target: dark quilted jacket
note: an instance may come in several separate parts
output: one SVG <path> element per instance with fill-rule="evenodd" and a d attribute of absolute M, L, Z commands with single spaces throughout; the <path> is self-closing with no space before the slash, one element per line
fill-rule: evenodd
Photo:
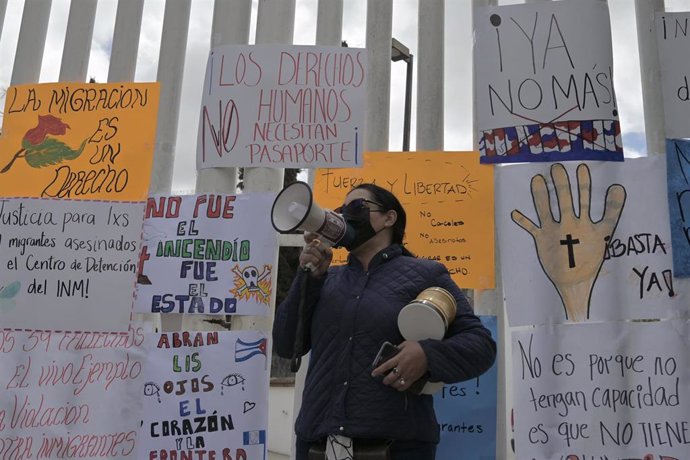
<path fill-rule="evenodd" d="M 350 258 L 348 265 L 330 268 L 323 280 L 309 279 L 307 287 L 307 322 L 304 353 L 311 351 L 302 404 L 295 428 L 298 436 L 307 441 L 317 440 L 333 433 L 354 437 L 414 440 L 428 442 L 439 442 L 439 430 L 433 408 L 433 396 L 399 392 L 371 376 L 371 363 L 384 340 L 398 345 L 404 340 L 397 327 L 397 313 L 427 287 L 438 286 L 450 291 L 457 300 L 457 315 L 444 340 L 425 340 L 420 343 L 427 356 L 431 380 L 453 383 L 477 377 L 491 366 L 495 358 L 495 345 L 490 333 L 473 313 L 465 297 L 450 277 L 445 267 L 436 262 L 401 255 L 401 246 L 393 245 L 374 256 L 366 273 L 355 258 Z M 274 348 L 280 356 L 288 358 L 292 355 L 296 329 L 300 279 L 305 275 L 301 274 L 296 277 L 286 300 L 278 306 L 273 330 Z"/>

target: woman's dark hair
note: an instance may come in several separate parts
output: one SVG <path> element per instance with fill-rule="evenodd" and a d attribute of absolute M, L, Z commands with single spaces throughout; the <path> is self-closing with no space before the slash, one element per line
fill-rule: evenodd
<path fill-rule="evenodd" d="M 372 183 L 363 183 L 352 188 L 352 190 L 361 189 L 365 190 L 371 193 L 374 200 L 382 206 L 384 211 L 394 210 L 397 214 L 397 218 L 392 227 L 392 242 L 401 245 L 404 256 L 405 255 L 414 257 L 414 254 L 409 251 L 403 244 L 403 240 L 406 227 L 406 213 L 401 203 L 393 193 L 386 189 Z"/>

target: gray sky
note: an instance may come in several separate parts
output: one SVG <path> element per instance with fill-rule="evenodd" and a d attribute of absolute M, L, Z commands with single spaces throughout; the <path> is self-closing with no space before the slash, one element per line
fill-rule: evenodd
<path fill-rule="evenodd" d="M 472 146 L 471 123 L 471 71 L 472 39 L 470 17 L 470 0 L 446 0 L 446 56 L 445 150 L 470 150 Z M 203 78 L 203 73 L 209 48 L 213 0 L 194 0 L 192 4 L 173 181 L 173 190 L 192 190 L 195 182 L 195 157 L 196 137 Z M 614 79 L 626 156 L 644 155 L 644 126 L 634 7 L 633 0 L 609 0 L 614 58 Z M 145 0 L 143 25 L 135 81 L 155 81 L 164 7 L 164 0 Z M 117 0 L 99 0 L 88 74 L 99 82 L 107 81 L 109 58 L 117 4 Z M 44 82 L 57 81 L 69 8 L 69 0 L 53 0 L 47 40 L 40 80 Z M 10 0 L 8 4 L 0 42 L 0 88 L 6 88 L 9 84 L 24 2 L 20 0 Z M 405 77 L 405 63 L 392 63 L 390 151 L 401 150 Z M 417 9 L 419 0 L 394 0 L 393 35 L 416 55 L 417 42 Z M 344 5 L 344 26 L 343 37 L 351 47 L 365 47 L 366 0 L 345 0 Z M 294 44 L 314 45 L 317 0 L 297 0 Z M 690 9 L 690 0 L 666 0 L 666 10 L 681 11 Z M 415 145 L 415 112 L 413 103 L 411 146 Z M 258 0 L 254 0 L 252 22 L 254 22 Z M 254 41 L 254 27 L 250 31 L 250 44 Z M 500 3 L 521 3 L 513 1 Z"/>

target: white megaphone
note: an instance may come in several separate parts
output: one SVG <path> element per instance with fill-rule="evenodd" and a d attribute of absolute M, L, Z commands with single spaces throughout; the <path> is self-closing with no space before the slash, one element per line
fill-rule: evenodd
<path fill-rule="evenodd" d="M 271 219 L 273 227 L 280 233 L 288 233 L 298 230 L 308 231 L 319 235 L 323 242 L 331 246 L 344 246 L 353 240 L 354 230 L 346 222 L 343 216 L 330 210 L 323 209 L 314 203 L 312 191 L 308 184 L 298 181 L 284 188 L 277 196 L 273 204 L 271 212 Z"/>

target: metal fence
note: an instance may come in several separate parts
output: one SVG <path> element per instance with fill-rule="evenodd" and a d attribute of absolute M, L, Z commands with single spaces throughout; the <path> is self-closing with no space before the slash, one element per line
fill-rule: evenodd
<path fill-rule="evenodd" d="M 154 79 L 162 83 L 151 193 L 170 193 L 173 187 L 173 172 L 176 162 L 187 161 L 191 166 L 194 152 L 179 152 L 180 139 L 196 138 L 196 120 L 185 120 L 181 113 L 183 92 L 187 87 L 202 88 L 203 72 L 187 65 L 191 47 L 212 47 L 225 44 L 249 44 L 293 43 L 297 27 L 316 26 L 313 44 L 338 46 L 344 38 L 343 18 L 345 14 L 359 14 L 355 21 L 363 32 L 369 55 L 369 78 L 365 146 L 367 151 L 385 151 L 391 148 L 391 120 L 405 127 L 414 126 L 415 133 L 407 132 L 407 144 L 414 137 L 416 150 L 444 150 L 446 137 L 472 132 L 472 125 L 448 128 L 444 107 L 446 103 L 458 103 L 458 91 L 444 92 L 444 88 L 461 88 L 466 96 L 471 93 L 471 10 L 480 5 L 496 4 L 496 0 L 399 0 L 254 0 L 169 0 L 164 2 L 149 0 L 161 15 L 156 22 L 143 23 L 145 0 L 119 0 L 116 8 L 108 63 L 107 82 L 135 81 L 138 62 L 157 67 Z M 17 47 L 13 62 L 2 62 L 3 72 L 12 76 L 3 86 L 39 82 L 45 61 L 56 57 L 45 52 L 49 28 L 59 21 L 66 21 L 58 81 L 88 81 L 97 11 L 102 8 L 113 8 L 115 0 L 24 0 L 0 0 L 0 47 Z M 637 38 L 639 43 L 647 145 L 648 152 L 664 152 L 663 113 L 658 79 L 659 69 L 653 20 L 654 12 L 666 8 L 662 0 L 635 0 Z M 509 350 L 499 272 L 497 289 L 475 295 L 476 313 L 498 315 L 502 346 L 499 361 L 499 383 L 498 451 L 510 455 L 509 427 L 510 395 L 505 386 Z M 197 171 L 195 192 L 235 192 L 236 172 L 232 167 Z M 245 168 L 244 181 L 246 191 L 279 191 L 283 184 L 283 170 L 268 168 Z M 417 31 L 416 49 L 391 49 L 395 17 L 404 17 Z M 453 19 L 453 25 L 468 28 L 464 44 L 450 43 L 446 54 L 446 27 L 450 6 L 455 10 L 462 7 L 466 13 Z M 139 40 L 143 32 L 161 26 L 160 46 L 156 53 L 142 56 Z M 165 329 L 209 327 L 197 320 L 171 315 L 162 322 Z M 245 318 L 238 321 L 237 327 L 270 330 L 271 319 Z M 209 43 L 189 43 L 190 30 L 195 31 L 200 25 L 211 26 Z M 17 21 L 16 11 L 21 9 L 21 21 L 16 41 L 5 32 Z M 404 82 L 395 85 L 406 89 L 391 100 L 391 81 Z M 408 62 L 408 70 L 402 74 L 394 63 L 397 59 Z M 54 10 L 64 9 L 69 4 L 68 16 L 54 17 Z M 416 104 L 412 104 L 412 86 L 408 84 L 415 75 Z M 394 16 L 394 6 L 409 10 Z M 452 77 L 446 81 L 447 65 L 453 68 Z M 297 240 L 285 239 L 283 245 L 298 244 Z M 468 138 L 462 142 L 468 148 L 474 143 Z M 461 104 L 471 105 L 471 100 L 460 100 Z M 404 99 L 409 109 L 404 111 Z"/>

